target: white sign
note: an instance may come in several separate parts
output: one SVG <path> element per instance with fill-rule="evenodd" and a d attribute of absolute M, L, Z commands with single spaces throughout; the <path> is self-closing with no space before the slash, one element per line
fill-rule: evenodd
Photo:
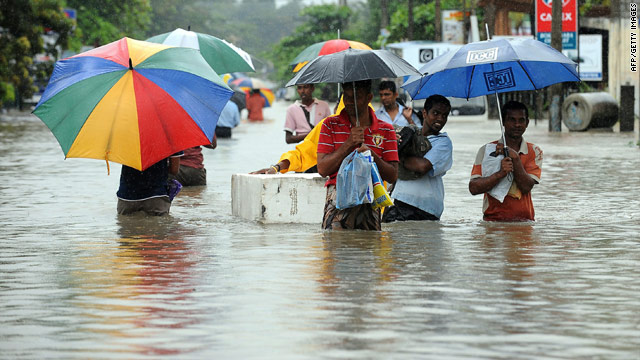
<path fill-rule="evenodd" d="M 602 35 L 598 34 L 581 34 L 579 37 L 579 46 L 580 58 L 578 63 L 578 50 L 563 50 L 563 53 L 574 61 L 579 64 L 578 69 L 581 81 L 603 81 L 602 56 Z"/>
<path fill-rule="evenodd" d="M 464 44 L 464 33 L 463 12 L 459 10 L 442 10 L 442 36 L 443 42 L 457 44 Z M 467 12 L 467 17 L 469 17 L 471 13 Z"/>

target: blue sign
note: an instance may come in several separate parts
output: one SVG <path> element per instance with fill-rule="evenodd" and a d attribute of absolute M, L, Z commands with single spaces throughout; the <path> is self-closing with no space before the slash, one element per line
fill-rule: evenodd
<path fill-rule="evenodd" d="M 562 32 L 562 50 L 572 50 L 577 49 L 576 32 Z M 537 39 L 545 44 L 550 45 L 551 43 L 551 32 L 539 32 L 537 35 Z"/>
<path fill-rule="evenodd" d="M 77 19 L 77 14 L 76 9 L 72 9 L 67 8 L 63 9 L 64 12 L 66 17 L 70 19 L 75 20 Z"/>

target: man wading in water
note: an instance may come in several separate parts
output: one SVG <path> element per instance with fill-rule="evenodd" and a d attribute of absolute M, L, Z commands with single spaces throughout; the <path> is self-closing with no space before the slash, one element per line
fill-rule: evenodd
<path fill-rule="evenodd" d="M 397 141 L 395 131 L 391 125 L 377 119 L 373 111 L 368 106 L 373 97 L 371 90 L 371 80 L 365 80 L 352 83 L 343 83 L 345 108 L 336 116 L 326 118 L 322 124 L 317 151 L 317 163 L 319 175 L 331 177 L 326 183 L 327 191 L 323 221 L 323 229 L 348 229 L 381 230 L 380 209 L 374 210 L 371 204 L 358 205 L 354 207 L 340 210 L 336 208 L 336 176 L 342 162 L 355 148 L 360 152 L 370 150 L 379 171 L 382 179 L 390 183 L 395 182 L 397 178 L 398 164 Z"/>

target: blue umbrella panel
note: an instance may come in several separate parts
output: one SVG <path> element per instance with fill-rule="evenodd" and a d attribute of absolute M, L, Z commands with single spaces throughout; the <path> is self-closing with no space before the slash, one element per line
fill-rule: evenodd
<path fill-rule="evenodd" d="M 424 99 L 434 94 L 462 98 L 468 98 L 497 93 L 527 90 L 537 90 L 556 83 L 578 81 L 577 64 L 563 54 L 543 43 L 533 39 L 519 39 L 513 40 L 500 39 L 470 43 L 455 51 L 451 51 L 429 62 L 419 70 L 423 75 L 410 77 L 402 86 L 413 99 Z"/>

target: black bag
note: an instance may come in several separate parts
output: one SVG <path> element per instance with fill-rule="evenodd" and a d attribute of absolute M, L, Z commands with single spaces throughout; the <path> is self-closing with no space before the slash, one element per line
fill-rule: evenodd
<path fill-rule="evenodd" d="M 407 126 L 394 126 L 396 133 L 398 144 L 398 153 L 400 160 L 398 170 L 398 178 L 402 180 L 414 180 L 424 176 L 413 171 L 408 170 L 402 165 L 405 158 L 410 156 L 423 157 L 432 147 L 427 137 L 421 134 L 421 129 L 414 125 L 409 125 Z"/>

